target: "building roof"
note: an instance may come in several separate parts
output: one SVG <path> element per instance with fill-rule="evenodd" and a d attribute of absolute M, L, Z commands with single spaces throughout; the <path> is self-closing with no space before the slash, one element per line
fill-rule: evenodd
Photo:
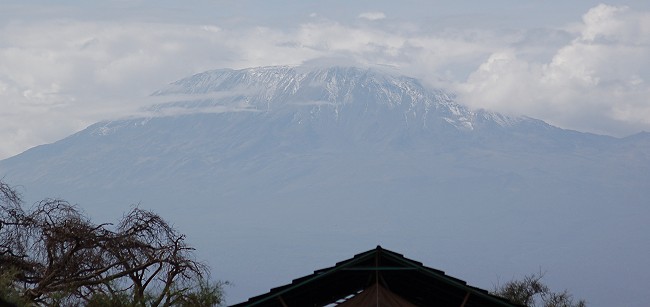
<path fill-rule="evenodd" d="M 464 281 L 447 275 L 442 271 L 427 267 L 419 262 L 406 258 L 403 255 L 378 247 L 356 255 L 352 258 L 338 263 L 333 267 L 317 270 L 312 274 L 294 280 L 289 284 L 271 289 L 268 293 L 253 297 L 246 301 L 231 307 L 256 306 L 262 307 L 325 306 L 340 306 L 344 307 L 365 306 L 375 306 L 379 303 L 383 306 L 411 306 L 496 307 L 500 306 L 507 307 L 520 306 L 502 298 L 490 294 L 485 290 L 471 286 Z"/>

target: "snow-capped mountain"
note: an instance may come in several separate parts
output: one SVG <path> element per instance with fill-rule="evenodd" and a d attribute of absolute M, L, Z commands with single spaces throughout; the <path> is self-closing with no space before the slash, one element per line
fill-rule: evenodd
<path fill-rule="evenodd" d="M 380 244 L 489 289 L 497 277 L 504 279 L 545 269 L 550 282 L 594 303 L 615 304 L 612 299 L 625 294 L 650 299 L 644 286 L 650 273 L 646 257 L 650 252 L 650 223 L 646 223 L 650 212 L 650 134 L 644 133 L 621 139 L 561 129 L 528 117 L 513 117 L 482 110 L 471 110 L 455 102 L 453 95 L 423 86 L 418 80 L 382 70 L 350 67 L 281 67 L 207 71 L 178 81 L 152 94 L 162 102 L 145 111 L 149 116 L 97 123 L 61 141 L 37 147 L 0 162 L 0 174 L 7 183 L 24 187 L 23 195 L 34 201 L 44 197 L 60 197 L 79 203 L 98 219 L 109 221 L 135 203 L 160 212 L 196 243 L 200 256 L 210 262 L 216 277 L 233 281 L 229 299 L 232 304 L 350 255 Z M 626 289 L 613 287 L 611 276 L 620 276 L 624 272 L 636 272 L 626 277 Z"/>
<path fill-rule="evenodd" d="M 280 109 L 301 107 L 309 112 L 298 113 L 295 120 L 299 122 L 313 120 L 317 117 L 332 116 L 338 121 L 340 115 L 351 115 L 357 113 L 372 113 L 384 108 L 403 118 L 405 123 L 422 128 L 427 127 L 427 120 L 436 121 L 443 120 L 460 129 L 472 129 L 472 124 L 475 114 L 454 102 L 448 94 L 438 90 L 426 90 L 417 80 L 403 76 L 398 76 L 369 69 L 362 69 L 354 67 L 335 67 L 311 69 L 284 66 L 282 67 L 265 67 L 240 70 L 216 70 L 203 73 L 175 82 L 167 88 L 157 92 L 153 95 L 172 95 L 221 94 L 220 99 L 197 100 L 167 104 L 159 107 L 208 108 L 225 107 L 230 106 L 244 110 L 265 112 L 276 111 Z"/>

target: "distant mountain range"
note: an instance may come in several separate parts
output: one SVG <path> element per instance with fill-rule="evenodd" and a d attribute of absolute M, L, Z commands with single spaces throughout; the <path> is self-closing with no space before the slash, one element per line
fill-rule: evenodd
<path fill-rule="evenodd" d="M 175 82 L 153 94 L 165 102 L 145 110 L 149 116 L 97 123 L 58 142 L 37 147 L 0 162 L 0 174 L 8 184 L 19 185 L 32 202 L 44 197 L 61 197 L 79 204 L 99 221 L 109 221 L 134 203 L 160 212 L 196 243 L 200 255 L 212 265 L 216 278 L 233 280 L 229 303 L 235 303 L 323 266 L 380 244 L 488 289 L 495 281 L 544 269 L 551 283 L 571 289 L 576 295 L 587 299 L 591 306 L 616 306 L 616 297 L 631 297 L 641 305 L 650 300 L 646 287 L 650 274 L 647 258 L 650 252 L 650 132 L 619 138 L 561 129 L 529 117 L 513 117 L 483 110 L 471 110 L 455 102 L 453 94 L 427 88 L 417 80 L 381 70 L 350 67 L 279 67 L 207 71 Z"/>

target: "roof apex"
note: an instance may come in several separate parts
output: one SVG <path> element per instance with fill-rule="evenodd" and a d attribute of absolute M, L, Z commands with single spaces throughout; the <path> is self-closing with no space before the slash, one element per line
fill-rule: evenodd
<path fill-rule="evenodd" d="M 253 306 L 273 307 L 278 306 L 322 306 L 346 300 L 373 285 L 381 285 L 398 295 L 418 306 L 458 306 L 465 301 L 467 307 L 474 307 L 478 306 L 493 307 L 501 306 L 510 307 L 519 306 L 499 297 L 490 294 L 485 290 L 471 286 L 464 281 L 447 275 L 442 271 L 427 267 L 421 263 L 407 258 L 400 254 L 381 247 L 379 244 L 376 248 L 357 254 L 352 258 L 338 262 L 335 266 L 314 271 L 313 274 L 295 279 L 289 284 L 271 289 L 268 293 L 253 297 L 246 301 L 232 307 Z"/>

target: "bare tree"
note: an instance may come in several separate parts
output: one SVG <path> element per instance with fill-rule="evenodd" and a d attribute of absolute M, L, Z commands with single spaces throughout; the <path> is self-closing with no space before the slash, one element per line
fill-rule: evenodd
<path fill-rule="evenodd" d="M 75 206 L 59 199 L 46 199 L 36 204 L 29 210 L 23 209 L 20 195 L 0 180 L 0 271 L 11 272 L 10 284 L 25 301 L 41 305 L 56 305 L 64 302 L 69 305 L 91 305 L 100 298 L 107 300 L 128 300 L 129 305 L 144 306 L 163 306 L 180 305 L 197 292 L 212 295 L 205 300 L 210 306 L 221 302 L 221 283 L 208 283 L 209 269 L 194 258 L 193 249 L 186 244 L 184 235 L 179 233 L 158 215 L 152 212 L 136 208 L 127 213 L 115 227 L 111 224 L 94 224 Z"/>
<path fill-rule="evenodd" d="M 575 302 L 571 294 L 566 290 L 559 292 L 554 292 L 546 285 L 541 281 L 544 275 L 541 271 L 540 273 L 528 275 L 519 280 L 512 280 L 500 286 L 497 286 L 493 294 L 506 298 L 514 303 L 532 307 L 585 307 L 587 303 L 583 300 L 579 300 Z"/>
<path fill-rule="evenodd" d="M 196 278 L 203 278 L 207 268 L 193 258 L 192 253 L 193 249 L 185 244 L 185 236 L 180 234 L 157 215 L 148 211 L 134 209 L 124 217 L 118 228 L 118 232 L 123 238 L 118 242 L 123 245 L 111 248 L 114 257 L 122 264 L 121 271 L 127 272 L 130 283 L 133 287 L 134 300 L 138 302 L 144 302 L 147 289 L 157 288 L 156 295 L 151 297 L 149 301 L 152 306 L 168 306 L 179 301 L 195 284 Z"/>

